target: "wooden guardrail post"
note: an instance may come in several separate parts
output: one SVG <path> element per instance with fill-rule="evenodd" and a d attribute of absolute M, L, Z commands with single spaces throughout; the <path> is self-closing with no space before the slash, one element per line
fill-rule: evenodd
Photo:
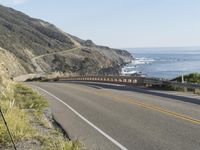
<path fill-rule="evenodd" d="M 188 92 L 188 88 L 186 87 L 183 88 L 184 92 Z"/>
<path fill-rule="evenodd" d="M 115 80 L 111 77 L 110 80 L 112 82 Z"/>
<path fill-rule="evenodd" d="M 194 94 L 200 94 L 200 89 L 195 88 L 194 90 Z"/>

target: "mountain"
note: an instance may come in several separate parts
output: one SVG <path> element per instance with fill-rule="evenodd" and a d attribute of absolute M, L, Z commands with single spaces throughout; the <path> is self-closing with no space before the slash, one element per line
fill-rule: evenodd
<path fill-rule="evenodd" d="M 32 18 L 28 16 L 23 13 L 7 7 L 0 5 L 0 62 L 11 76 L 17 76 L 22 74 L 33 73 L 48 73 L 52 72 L 75 73 L 81 75 L 86 75 L 91 74 L 95 75 L 100 74 L 119 74 L 121 66 L 130 62 L 134 59 L 133 58 L 130 53 L 124 50 L 114 49 L 108 47 L 96 45 L 90 40 L 83 40 L 79 38 L 64 32 L 52 24 L 39 19 Z"/>

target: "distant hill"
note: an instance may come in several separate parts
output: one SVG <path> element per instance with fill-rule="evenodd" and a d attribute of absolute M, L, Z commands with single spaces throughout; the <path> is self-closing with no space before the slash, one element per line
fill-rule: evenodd
<path fill-rule="evenodd" d="M 74 73 L 83 75 L 92 74 L 118 74 L 120 70 L 121 66 L 131 61 L 133 58 L 129 52 L 121 50 L 116 49 L 112 49 L 104 46 L 99 46 L 95 44 L 90 40 L 83 40 L 77 37 L 71 35 L 62 31 L 55 26 L 49 23 L 39 19 L 35 19 L 28 16 L 22 13 L 11 8 L 5 7 L 0 4 L 0 57 L 2 56 L 6 57 L 5 52 L 12 56 L 12 61 L 10 56 L 7 61 L 13 62 L 18 64 L 18 68 L 14 68 L 9 65 L 5 62 L 1 62 L 12 76 L 16 76 L 21 74 L 30 73 L 46 73 L 59 71 L 65 73 Z M 15 56 L 15 62 L 13 60 Z"/>

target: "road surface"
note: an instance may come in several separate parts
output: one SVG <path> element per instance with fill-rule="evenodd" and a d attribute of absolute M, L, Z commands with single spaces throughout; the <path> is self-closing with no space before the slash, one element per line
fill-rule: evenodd
<path fill-rule="evenodd" d="M 165 92 L 117 85 L 97 83 L 77 82 L 58 82 L 51 82 L 43 83 L 37 82 L 29 83 L 32 87 L 37 88 L 43 95 L 49 99 L 54 117 L 67 132 L 72 139 L 78 139 L 84 143 L 89 149 L 112 150 L 164 150 L 200 150 L 200 100 L 199 96 L 182 94 L 175 92 Z"/>

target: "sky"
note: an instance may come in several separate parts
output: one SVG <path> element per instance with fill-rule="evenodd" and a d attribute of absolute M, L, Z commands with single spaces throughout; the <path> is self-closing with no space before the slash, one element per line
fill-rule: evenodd
<path fill-rule="evenodd" d="M 119 48 L 151 47 L 175 47 L 196 46 L 200 46 L 200 0 L 0 0 L 0 4 L 14 8 L 25 13 L 34 18 L 39 18 L 54 24 L 66 32 L 74 35 L 86 40 L 87 39 L 93 40 L 96 44 Z"/>

